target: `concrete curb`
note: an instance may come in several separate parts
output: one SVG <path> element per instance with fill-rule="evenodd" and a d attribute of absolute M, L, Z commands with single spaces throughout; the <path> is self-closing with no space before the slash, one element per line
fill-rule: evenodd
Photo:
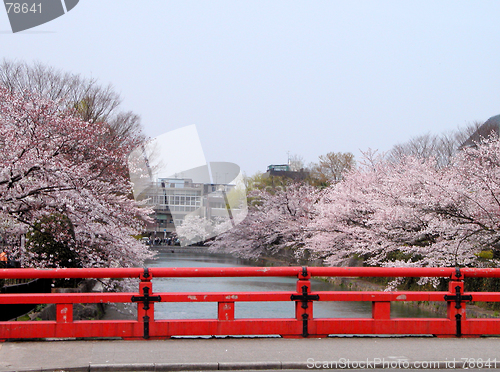
<path fill-rule="evenodd" d="M 300 362 L 287 362 L 271 361 L 269 362 L 223 362 L 219 363 L 215 362 L 211 363 L 158 363 L 118 364 L 90 364 L 86 366 L 63 368 L 43 368 L 17 369 L 4 372 L 85 372 L 118 371 L 122 372 L 135 371 L 214 371 L 220 370 L 231 371 L 256 370 L 271 370 L 294 369 L 307 369 L 306 363 Z"/>
<path fill-rule="evenodd" d="M 267 362 L 231 362 L 185 363 L 148 363 L 126 364 L 90 364 L 86 366 L 63 368 L 37 368 L 8 370 L 3 372 L 89 372 L 114 371 L 118 372 L 159 371 L 239 371 L 274 370 L 321 370 L 325 369 L 338 370 L 344 369 L 351 370 L 368 369 L 365 365 L 359 364 L 365 361 L 351 361 L 351 365 L 325 366 L 317 366 L 312 368 L 310 364 L 306 362 L 291 362 L 269 361 Z M 374 363 L 369 369 L 385 369 L 389 370 L 400 369 L 428 369 L 432 370 L 439 369 L 464 369 L 464 363 L 457 361 L 452 367 L 449 361 L 416 362 L 406 360 L 398 362 L 403 363 L 408 363 L 408 365 L 385 365 L 381 363 Z M 430 363 L 425 367 L 421 363 Z M 420 363 L 418 368 L 415 363 Z M 391 362 L 396 363 L 399 361 L 392 361 Z"/>
<path fill-rule="evenodd" d="M 91 372 L 96 371 L 151 371 L 155 371 L 155 363 L 142 363 L 140 364 L 90 364 L 87 370 Z"/>
<path fill-rule="evenodd" d="M 155 366 L 157 371 L 206 371 L 219 370 L 219 363 L 214 362 L 212 363 L 157 363 Z"/>
<path fill-rule="evenodd" d="M 241 363 L 228 362 L 224 363 L 219 363 L 219 370 L 273 370 L 282 369 L 282 362 L 253 362 Z"/>

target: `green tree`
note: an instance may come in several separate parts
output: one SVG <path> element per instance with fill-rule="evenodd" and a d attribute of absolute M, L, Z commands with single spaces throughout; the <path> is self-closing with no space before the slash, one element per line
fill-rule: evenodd
<path fill-rule="evenodd" d="M 356 163 L 353 154 L 349 152 L 330 152 L 325 155 L 320 155 L 318 163 L 310 164 L 310 172 L 311 182 L 316 184 L 325 186 L 338 183 L 343 179 L 344 174 L 354 168 Z"/>

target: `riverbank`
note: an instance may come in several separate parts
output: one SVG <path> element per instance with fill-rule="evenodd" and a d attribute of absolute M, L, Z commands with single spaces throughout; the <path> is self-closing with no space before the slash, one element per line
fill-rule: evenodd
<path fill-rule="evenodd" d="M 204 253 L 209 254 L 208 247 L 202 246 L 189 246 L 185 247 L 175 246 L 154 246 L 154 249 L 167 251 L 173 253 Z"/>

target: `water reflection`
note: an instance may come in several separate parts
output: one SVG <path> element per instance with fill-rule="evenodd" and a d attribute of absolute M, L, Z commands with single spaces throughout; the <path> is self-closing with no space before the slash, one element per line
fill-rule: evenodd
<path fill-rule="evenodd" d="M 153 278 L 153 287 L 155 292 L 228 292 L 295 291 L 296 285 L 296 277 L 240 277 L 236 278 Z M 191 253 L 185 250 L 181 253 L 172 253 L 172 249 L 159 248 L 157 259 L 146 264 L 150 267 L 235 267 L 252 266 L 250 263 L 227 255 L 201 253 Z M 155 319 L 217 319 L 217 303 L 157 303 L 155 307 Z M 235 307 L 235 318 L 295 318 L 294 302 L 236 302 Z M 320 302 L 314 302 L 314 318 L 371 318 L 371 302 Z M 415 308 L 396 303 L 391 303 L 391 317 L 435 317 L 436 315 L 425 312 Z M 344 289 L 316 279 L 311 279 L 312 291 L 338 291 Z"/>

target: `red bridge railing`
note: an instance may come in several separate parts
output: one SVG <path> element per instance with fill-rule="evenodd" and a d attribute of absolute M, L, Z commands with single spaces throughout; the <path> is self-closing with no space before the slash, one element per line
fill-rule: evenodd
<path fill-rule="evenodd" d="M 228 335 L 280 335 L 284 337 L 324 337 L 331 334 L 389 334 L 434 335 L 442 337 L 476 337 L 484 335 L 500 335 L 500 318 L 470 319 L 466 317 L 466 303 L 471 301 L 500 302 L 500 292 L 464 292 L 463 279 L 467 277 L 500 277 L 500 269 L 406 268 L 373 268 L 281 267 L 246 267 L 242 268 L 180 268 L 78 269 L 0 269 L 0 278 L 140 278 L 138 292 L 15 294 L 0 294 L 0 310 L 2 304 L 56 304 L 56 321 L 10 321 L 0 322 L 0 340 L 40 338 L 97 338 L 120 337 L 124 339 L 162 339 L 175 336 Z M 258 292 L 153 292 L 152 278 L 163 277 L 297 277 L 296 291 Z M 423 292 L 411 291 L 384 292 L 378 291 L 311 291 L 310 276 L 327 277 L 435 277 L 450 278 L 448 291 Z M 161 302 L 216 302 L 218 306 L 217 319 L 156 320 L 154 316 L 154 305 Z M 74 303 L 137 303 L 137 320 L 73 320 L 73 307 Z M 295 303 L 295 318 L 241 319 L 235 318 L 235 307 L 241 301 L 248 302 L 267 301 L 291 301 Z M 313 310 L 316 301 L 366 301 L 372 303 L 372 318 L 315 318 Z M 447 318 L 390 318 L 391 301 L 443 301 L 447 303 Z"/>

